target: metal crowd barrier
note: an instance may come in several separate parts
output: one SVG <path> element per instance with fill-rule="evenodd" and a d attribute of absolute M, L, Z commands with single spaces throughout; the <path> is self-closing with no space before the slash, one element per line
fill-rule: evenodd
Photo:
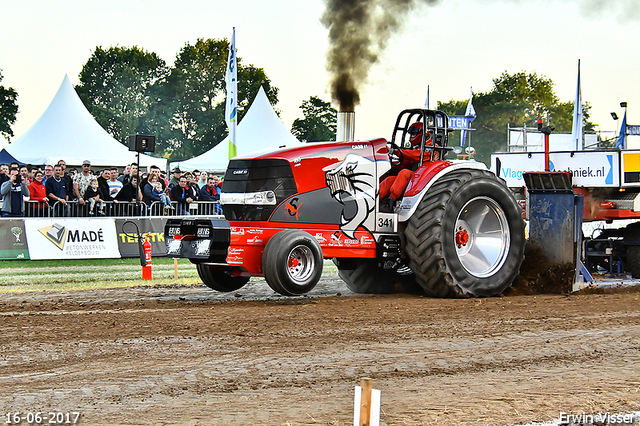
<path fill-rule="evenodd" d="M 25 206 L 24 217 L 51 217 L 50 209 L 51 210 L 50 206 L 46 203 L 38 201 L 25 201 Z"/>
<path fill-rule="evenodd" d="M 154 202 L 149 205 L 143 202 L 122 202 L 106 201 L 103 210 L 105 217 L 157 216 L 208 215 L 222 215 L 222 210 L 219 202 L 197 201 L 189 204 L 188 209 L 183 210 L 176 202 L 172 202 L 172 209 L 165 209 L 163 202 Z M 64 205 L 58 201 L 51 206 L 49 204 L 37 201 L 25 201 L 25 217 L 102 217 L 98 208 L 94 208 L 94 215 L 89 214 L 89 202 L 83 205 L 76 201 L 69 201 Z"/>

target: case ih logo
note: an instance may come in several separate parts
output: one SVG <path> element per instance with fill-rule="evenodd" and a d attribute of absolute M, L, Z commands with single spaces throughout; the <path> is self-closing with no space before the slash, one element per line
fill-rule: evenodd
<path fill-rule="evenodd" d="M 330 169 L 326 170 L 325 178 L 332 195 L 337 201 L 344 205 L 347 201 L 355 201 L 356 205 L 356 212 L 354 216 L 347 219 L 342 211 L 340 229 L 349 239 L 356 239 L 355 232 L 359 227 L 363 225 L 375 207 L 375 192 L 376 184 L 374 176 L 375 164 L 373 161 L 358 155 L 352 154 L 348 154 L 343 161 Z"/>
<path fill-rule="evenodd" d="M 248 169 L 240 169 L 238 170 L 234 170 L 233 173 L 235 175 L 247 175 L 248 173 Z"/>

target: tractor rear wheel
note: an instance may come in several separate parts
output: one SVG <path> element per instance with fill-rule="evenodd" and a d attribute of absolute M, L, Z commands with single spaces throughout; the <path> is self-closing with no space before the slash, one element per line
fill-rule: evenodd
<path fill-rule="evenodd" d="M 402 276 L 391 270 L 386 270 L 377 266 L 375 259 L 351 259 L 347 262 L 343 262 L 339 259 L 332 259 L 338 270 L 338 275 L 345 283 L 348 289 L 357 294 L 390 294 L 402 292 L 405 293 L 421 293 L 422 289 L 417 286 L 413 275 L 406 276 Z"/>
<path fill-rule="evenodd" d="M 240 289 L 249 281 L 250 277 L 238 276 L 234 276 L 229 273 L 229 271 L 217 267 L 204 264 L 197 264 L 197 270 L 200 277 L 205 285 L 214 290 L 222 292 L 231 292 Z"/>
<path fill-rule="evenodd" d="M 519 272 L 524 253 L 524 225 L 521 208 L 510 191 L 499 178 L 486 170 L 455 170 L 439 179 L 427 192 L 407 224 L 405 232 L 407 244 L 406 249 L 417 281 L 428 295 L 435 297 L 488 296 L 499 295 L 514 282 Z"/>
<path fill-rule="evenodd" d="M 283 295 L 292 296 L 305 294 L 314 288 L 322 275 L 323 265 L 322 249 L 315 238 L 305 231 L 288 229 L 278 232 L 268 241 L 265 247 L 262 260 L 262 270 L 268 285 L 275 291 Z"/>

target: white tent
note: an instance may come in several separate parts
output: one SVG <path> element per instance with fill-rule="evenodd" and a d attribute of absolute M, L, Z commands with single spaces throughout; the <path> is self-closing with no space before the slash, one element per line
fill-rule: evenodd
<path fill-rule="evenodd" d="M 57 93 L 43 114 L 31 128 L 14 142 L 5 147 L 6 151 L 21 162 L 34 165 L 45 164 L 54 164 L 62 158 L 68 165 L 80 165 L 85 160 L 90 160 L 93 166 L 120 166 L 137 161 L 137 153 L 129 151 L 126 147 L 108 134 L 95 120 L 85 107 L 70 82 L 66 74 Z M 156 165 L 162 169 L 166 168 L 166 160 L 141 154 L 140 159 L 141 166 Z"/>
<path fill-rule="evenodd" d="M 252 104 L 237 128 L 237 156 L 243 156 L 253 152 L 274 148 L 284 145 L 300 144 L 301 142 L 288 131 L 273 109 L 262 86 Z M 177 166 L 183 171 L 188 170 L 225 171 L 229 161 L 229 136 L 213 148 L 202 154 L 186 161 L 171 163 L 171 169 Z"/>

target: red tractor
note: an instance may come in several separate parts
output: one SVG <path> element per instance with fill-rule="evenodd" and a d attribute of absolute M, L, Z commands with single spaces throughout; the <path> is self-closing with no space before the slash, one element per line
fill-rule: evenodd
<path fill-rule="evenodd" d="M 195 264 L 204 283 L 213 289 L 225 292 L 238 290 L 253 276 L 264 276 L 271 289 L 284 295 L 301 295 L 311 290 L 321 277 L 324 259 L 332 259 L 348 288 L 357 293 L 388 293 L 416 289 L 435 297 L 490 296 L 502 293 L 517 277 L 523 258 L 525 240 L 522 210 L 507 186 L 480 162 L 447 160 L 449 128 L 447 115 L 439 111 L 407 109 L 398 116 L 391 140 L 377 139 L 367 141 L 310 143 L 293 147 L 286 147 L 231 160 L 225 175 L 221 201 L 225 219 L 205 218 L 170 219 L 165 228 L 168 256 L 188 258 Z M 391 210 L 379 198 L 379 183 L 397 170 L 402 161 L 400 148 L 408 145 L 408 128 L 416 122 L 422 123 L 421 156 L 403 196 Z M 397 271 L 410 269 L 409 274 L 401 275 Z"/>

